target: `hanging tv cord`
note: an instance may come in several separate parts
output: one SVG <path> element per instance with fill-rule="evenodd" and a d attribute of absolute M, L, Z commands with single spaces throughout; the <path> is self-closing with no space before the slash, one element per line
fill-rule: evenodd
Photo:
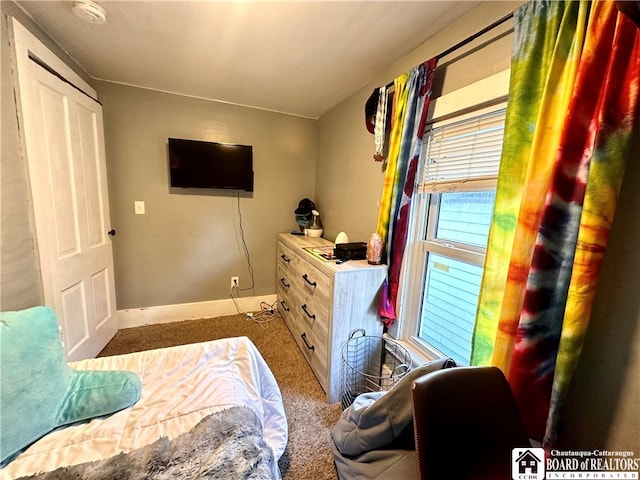
<path fill-rule="evenodd" d="M 241 241 L 245 258 L 247 262 L 247 266 L 251 280 L 251 286 L 244 288 L 240 288 L 238 284 L 230 288 L 230 295 L 238 313 L 245 315 L 248 320 L 252 320 L 263 328 L 268 328 L 268 323 L 272 320 L 276 313 L 275 305 L 277 300 L 272 304 L 265 302 L 260 302 L 260 311 L 255 313 L 251 312 L 245 312 L 240 308 L 237 300 L 240 298 L 240 292 L 251 290 L 255 288 L 254 271 L 250 258 L 250 253 L 246 242 L 242 220 L 242 213 L 240 205 L 240 195 L 239 190 L 236 190 L 237 208 L 239 223 L 239 228 L 241 236 Z M 234 295 L 234 290 L 237 295 L 237 298 Z"/>

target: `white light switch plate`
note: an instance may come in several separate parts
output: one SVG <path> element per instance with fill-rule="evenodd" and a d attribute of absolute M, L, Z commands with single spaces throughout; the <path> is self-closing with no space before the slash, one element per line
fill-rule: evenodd
<path fill-rule="evenodd" d="M 145 214 L 145 205 L 144 201 L 134 201 L 134 204 L 135 214 Z"/>

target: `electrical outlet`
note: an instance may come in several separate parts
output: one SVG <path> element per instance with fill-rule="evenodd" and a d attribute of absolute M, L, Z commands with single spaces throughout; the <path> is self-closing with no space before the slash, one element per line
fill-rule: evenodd
<path fill-rule="evenodd" d="M 239 286 L 239 277 L 237 276 L 232 276 L 231 278 L 230 287 L 231 289 L 240 287 Z"/>

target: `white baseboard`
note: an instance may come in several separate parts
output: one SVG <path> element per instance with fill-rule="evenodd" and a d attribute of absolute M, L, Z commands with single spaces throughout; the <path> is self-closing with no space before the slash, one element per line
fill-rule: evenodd
<path fill-rule="evenodd" d="M 178 321 L 232 315 L 238 313 L 233 299 L 218 300 L 190 303 L 117 310 L 119 329 L 129 328 L 153 324 L 166 323 Z M 270 305 L 276 301 L 276 294 L 242 298 L 236 300 L 241 311 L 248 312 L 260 311 L 260 303 L 264 302 Z"/>

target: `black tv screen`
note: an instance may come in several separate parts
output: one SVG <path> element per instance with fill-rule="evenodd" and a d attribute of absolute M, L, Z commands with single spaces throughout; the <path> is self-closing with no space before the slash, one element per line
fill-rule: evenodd
<path fill-rule="evenodd" d="M 253 192 L 252 146 L 169 138 L 168 143 L 171 187 L 236 189 Z"/>

